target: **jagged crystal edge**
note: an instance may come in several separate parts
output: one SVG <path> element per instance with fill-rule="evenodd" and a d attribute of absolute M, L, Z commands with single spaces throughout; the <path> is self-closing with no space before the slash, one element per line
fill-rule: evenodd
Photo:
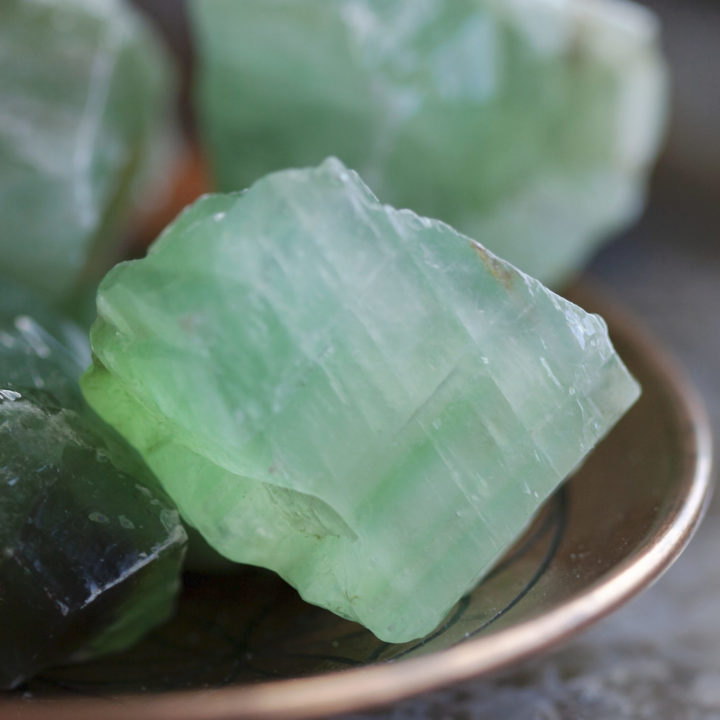
<path fill-rule="evenodd" d="M 559 297 L 447 225 L 381 205 L 356 175 L 332 158 L 318 168 L 272 173 L 238 196 L 205 196 L 164 233 L 146 259 L 117 266 L 101 285 L 98 301 L 99 320 L 91 331 L 95 362 L 81 383 L 91 405 L 135 445 L 160 478 L 184 515 L 218 551 L 233 559 L 270 567 L 294 584 L 305 598 L 364 624 L 385 640 L 402 641 L 428 633 L 519 533 L 540 504 L 638 397 L 639 388 L 611 347 L 604 322 Z M 405 518 L 415 503 L 418 522 L 431 523 L 419 536 Z M 274 353 L 262 347 L 265 332 L 277 344 Z M 406 331 L 417 314 L 419 335 Z M 441 489 L 445 507 L 433 496 Z"/>

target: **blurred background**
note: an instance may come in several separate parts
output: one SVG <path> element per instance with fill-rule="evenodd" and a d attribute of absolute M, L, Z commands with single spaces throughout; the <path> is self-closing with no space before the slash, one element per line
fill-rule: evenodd
<path fill-rule="evenodd" d="M 720 5 L 715 0 L 649 0 L 645 3 L 660 16 L 672 79 L 671 123 L 664 151 L 653 178 L 647 209 L 640 222 L 602 249 L 585 273 L 590 279 L 603 285 L 615 299 L 640 318 L 682 363 L 704 396 L 717 434 L 720 422 Z M 720 713 L 720 564 L 716 559 L 720 540 L 720 502 L 717 498 L 695 540 L 677 564 L 654 587 L 563 650 L 504 673 L 493 680 L 477 681 L 423 696 L 369 714 L 352 717 L 505 719 L 590 720 L 653 718 L 659 720 L 718 720 Z M 177 0 L 136 0 L 136 4 L 157 22 L 185 68 L 184 97 L 186 102 L 191 54 L 182 3 Z M 191 118 L 181 109 L 187 130 L 191 128 Z"/>

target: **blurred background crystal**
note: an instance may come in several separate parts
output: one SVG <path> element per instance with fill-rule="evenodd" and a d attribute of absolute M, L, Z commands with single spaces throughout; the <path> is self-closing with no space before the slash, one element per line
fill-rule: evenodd
<path fill-rule="evenodd" d="M 558 2 L 514 0 L 426 0 L 410 3 L 369 0 L 303 0 L 196 1 L 189 4 L 195 61 L 193 98 L 199 133 L 219 189 L 227 191 L 242 189 L 269 171 L 315 165 L 331 154 L 358 172 L 382 201 L 442 220 L 553 288 L 566 284 L 600 244 L 635 220 L 644 205 L 646 180 L 664 135 L 667 88 L 665 67 L 658 45 L 658 24 L 654 14 L 631 2 Z"/>
<path fill-rule="evenodd" d="M 65 300 L 97 280 L 120 256 L 121 232 L 126 229 L 130 206 L 162 178 L 158 170 L 166 158 L 173 125 L 167 111 L 172 92 L 172 73 L 163 46 L 142 16 L 121 0 L 91 3 L 68 0 L 52 3 L 35 0 L 5 0 L 0 6 L 0 272 L 56 300 Z"/>

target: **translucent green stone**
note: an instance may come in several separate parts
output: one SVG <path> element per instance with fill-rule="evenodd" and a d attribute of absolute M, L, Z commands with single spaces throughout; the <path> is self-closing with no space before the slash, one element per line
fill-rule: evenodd
<path fill-rule="evenodd" d="M 157 40 L 128 3 L 112 0 L 1 0 L 0 5 L 0 269 L 28 285 L 56 297 L 65 296 L 87 280 L 100 278 L 115 259 L 118 231 L 132 195 L 158 144 L 155 126 L 169 99 L 167 85 L 169 78 L 166 58 Z"/>
<path fill-rule="evenodd" d="M 12 687 L 46 667 L 127 647 L 173 611 L 186 536 L 173 505 L 128 447 L 102 430 L 102 423 L 86 408 L 76 381 L 89 354 L 78 329 L 59 318 L 30 295 L 4 281 L 0 293 L 0 687 Z"/>
<path fill-rule="evenodd" d="M 269 171 L 315 164 L 332 154 L 355 169 L 384 200 L 448 222 L 543 282 L 558 285 L 569 277 L 604 237 L 633 219 L 641 208 L 648 165 L 656 154 L 665 111 L 665 75 L 657 44 L 656 20 L 647 10 L 627 2 L 531 0 L 332 0 L 194 0 L 190 5 L 199 53 L 197 104 L 217 180 L 222 190 L 240 190 Z"/>
<path fill-rule="evenodd" d="M 242 194 L 205 196 L 183 213 L 155 243 L 146 259 L 118 265 L 103 279 L 98 296 L 98 318 L 90 336 L 95 361 L 80 383 L 90 405 L 135 445 L 187 518 L 219 552 L 235 560 L 270 567 L 298 588 L 304 598 L 363 624 L 384 640 L 403 641 L 428 633 L 520 533 L 539 506 L 636 399 L 639 389 L 611 347 L 603 321 L 557 296 L 445 224 L 380 204 L 355 173 L 332 158 L 317 168 L 270 174 Z"/>

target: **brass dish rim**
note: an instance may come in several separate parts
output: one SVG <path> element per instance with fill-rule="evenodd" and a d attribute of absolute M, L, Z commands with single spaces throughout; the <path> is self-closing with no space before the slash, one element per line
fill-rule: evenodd
<path fill-rule="evenodd" d="M 605 616 L 658 579 L 686 548 L 702 518 L 711 497 L 712 441 L 711 425 L 701 397 L 673 358 L 630 313 L 611 302 L 591 283 L 584 279 L 582 288 L 574 287 L 570 297 L 579 304 L 600 305 L 614 335 L 628 337 L 652 365 L 671 396 L 681 427 L 683 452 L 681 500 L 639 550 L 577 596 L 533 618 L 460 645 L 422 657 L 313 676 L 233 687 L 178 691 L 145 695 L 125 695 L 114 698 L 90 698 L 19 700 L 0 703 L 0 716 L 35 720 L 119 720 L 126 717 L 135 720 L 269 720 L 279 718 L 309 718 L 366 709 L 499 670 L 557 646 Z"/>

